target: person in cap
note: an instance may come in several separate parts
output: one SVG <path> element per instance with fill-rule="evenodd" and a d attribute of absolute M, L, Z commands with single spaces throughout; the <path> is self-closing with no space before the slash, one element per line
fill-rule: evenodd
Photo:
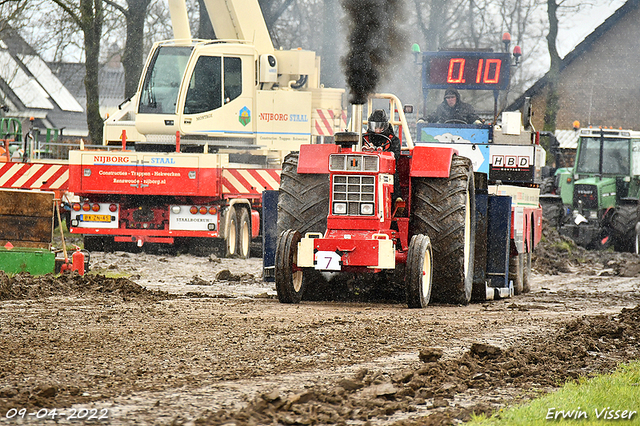
<path fill-rule="evenodd" d="M 399 176 L 397 170 L 397 162 L 401 154 L 401 143 L 399 139 L 394 133 L 393 126 L 390 124 L 385 110 L 381 109 L 375 109 L 368 118 L 368 127 L 367 132 L 363 134 L 363 144 L 364 148 L 369 149 L 388 151 L 393 152 L 396 162 L 396 171 L 394 175 L 394 184 L 393 199 L 397 202 L 402 201 L 399 183 Z"/>
<path fill-rule="evenodd" d="M 438 106 L 435 112 L 427 117 L 427 122 L 436 123 L 453 123 L 480 124 L 481 122 L 479 117 L 471 105 L 461 101 L 459 92 L 455 89 L 446 89 L 443 102 Z"/>

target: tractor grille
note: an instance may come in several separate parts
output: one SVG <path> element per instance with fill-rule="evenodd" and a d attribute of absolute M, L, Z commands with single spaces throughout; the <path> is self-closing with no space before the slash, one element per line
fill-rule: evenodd
<path fill-rule="evenodd" d="M 330 171 L 349 171 L 356 172 L 360 171 L 371 172 L 377 172 L 379 167 L 378 164 L 379 157 L 376 155 L 348 154 L 332 154 L 330 157 Z"/>
<path fill-rule="evenodd" d="M 577 204 L 581 200 L 583 208 L 591 210 L 597 210 L 598 206 L 598 200 L 597 187 L 593 185 L 577 184 L 574 187 L 574 204 Z"/>
<path fill-rule="evenodd" d="M 333 204 L 332 211 L 334 215 L 357 215 L 372 216 L 375 212 L 375 176 L 363 176 L 351 175 L 347 176 L 341 175 L 334 175 L 332 184 L 333 200 Z"/>

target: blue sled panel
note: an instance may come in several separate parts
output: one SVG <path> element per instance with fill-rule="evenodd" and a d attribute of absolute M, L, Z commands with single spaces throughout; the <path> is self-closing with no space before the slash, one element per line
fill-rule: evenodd
<path fill-rule="evenodd" d="M 263 280 L 269 282 L 275 282 L 275 257 L 277 238 L 277 214 L 278 198 L 279 192 L 274 190 L 263 191 L 262 200 L 262 219 L 263 253 Z"/>
<path fill-rule="evenodd" d="M 487 277 L 490 281 L 489 286 L 496 288 L 509 288 L 508 274 L 510 247 L 511 215 L 511 197 L 490 195 L 488 201 L 488 219 L 487 242 Z"/>
<path fill-rule="evenodd" d="M 478 287 L 478 296 L 473 299 L 484 299 L 486 275 L 487 253 L 487 232 L 488 220 L 487 216 L 488 208 L 488 194 L 477 192 L 476 193 L 476 223 L 475 246 L 474 289 Z"/>

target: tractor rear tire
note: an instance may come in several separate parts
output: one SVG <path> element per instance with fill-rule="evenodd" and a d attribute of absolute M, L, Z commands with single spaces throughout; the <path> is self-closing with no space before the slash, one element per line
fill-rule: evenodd
<path fill-rule="evenodd" d="M 544 220 L 551 226 L 557 229 L 561 228 L 564 212 L 564 207 L 561 202 L 554 202 L 546 201 L 541 197 L 540 203 L 542 210 L 543 221 Z"/>
<path fill-rule="evenodd" d="M 544 178 L 540 185 L 540 194 L 553 194 L 556 189 L 555 186 L 555 177 L 551 176 L 551 177 Z"/>
<path fill-rule="evenodd" d="M 304 274 L 302 269 L 297 268 L 297 251 L 301 236 L 299 232 L 294 230 L 287 230 L 280 234 L 277 241 L 275 260 L 275 284 L 278 298 L 281 303 L 300 303 L 305 289 L 305 281 L 302 279 Z"/>
<path fill-rule="evenodd" d="M 432 247 L 429 237 L 425 235 L 419 234 L 413 236 L 410 243 L 408 252 L 406 270 L 405 280 L 406 300 L 409 308 L 423 308 L 427 306 L 430 301 L 432 285 L 433 259 Z"/>
<path fill-rule="evenodd" d="M 412 183 L 411 221 L 410 228 L 413 234 L 429 235 L 432 244 L 434 261 L 433 276 L 432 301 L 459 304 L 467 304 L 471 299 L 474 269 L 475 234 L 476 228 L 475 215 L 475 193 L 474 178 L 471 160 L 454 154 L 452 160 L 449 178 L 413 178 Z"/>
<path fill-rule="evenodd" d="M 328 175 L 322 174 L 297 174 L 298 153 L 294 152 L 286 156 L 283 163 L 278 202 L 278 216 L 277 229 L 278 235 L 288 229 L 298 230 L 303 236 L 308 232 L 319 232 L 323 234 L 326 230 L 329 207 L 329 182 Z"/>
<path fill-rule="evenodd" d="M 611 225 L 613 232 L 614 247 L 617 252 L 635 252 L 636 234 L 635 228 L 640 218 L 638 216 L 638 206 L 634 205 L 619 205 L 616 209 L 611 219 Z"/>

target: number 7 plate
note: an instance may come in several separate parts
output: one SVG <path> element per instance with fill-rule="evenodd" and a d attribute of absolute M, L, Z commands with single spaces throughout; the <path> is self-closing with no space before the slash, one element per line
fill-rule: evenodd
<path fill-rule="evenodd" d="M 322 270 L 334 270 L 338 271 L 341 270 L 341 256 L 334 252 L 330 251 L 318 251 L 315 255 L 315 269 Z"/>

